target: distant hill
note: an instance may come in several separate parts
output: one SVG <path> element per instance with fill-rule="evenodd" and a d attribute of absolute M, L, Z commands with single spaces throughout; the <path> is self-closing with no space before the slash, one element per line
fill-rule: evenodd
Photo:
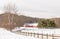
<path fill-rule="evenodd" d="M 3 13 L 5 14 L 0 14 L 0 27 L 3 27 L 8 29 L 12 29 L 16 27 L 20 27 L 23 26 L 24 23 L 28 23 L 31 22 L 29 23 L 34 22 L 38 22 L 39 20 L 43 20 L 43 18 L 37 18 L 29 17 L 21 15 L 20 16 L 15 14 L 7 13 Z M 55 21 L 57 27 L 60 28 L 60 18 L 53 18 L 49 19 Z"/>
<path fill-rule="evenodd" d="M 5 14 L 1 14 L 0 17 L 0 27 L 8 28 L 9 29 L 13 29 L 14 27 L 18 27 L 23 26 L 24 23 L 33 22 L 38 22 L 39 18 L 34 18 L 21 15 L 19 16 L 15 14 L 7 13 L 3 13 Z"/>
<path fill-rule="evenodd" d="M 51 18 L 51 20 L 55 21 L 57 29 L 58 28 L 60 28 L 60 18 Z"/>

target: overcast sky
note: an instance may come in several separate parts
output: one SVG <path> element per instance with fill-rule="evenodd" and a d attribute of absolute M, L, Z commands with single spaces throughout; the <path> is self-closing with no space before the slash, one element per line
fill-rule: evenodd
<path fill-rule="evenodd" d="M 2 10 L 4 5 L 8 4 L 9 3 L 14 4 L 15 3 L 22 15 L 23 14 L 29 16 L 42 18 L 47 18 L 56 17 L 60 17 L 60 0 L 0 0 L 0 10 Z"/>

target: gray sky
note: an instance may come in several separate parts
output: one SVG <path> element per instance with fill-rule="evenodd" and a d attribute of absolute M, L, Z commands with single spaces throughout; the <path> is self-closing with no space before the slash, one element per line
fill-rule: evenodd
<path fill-rule="evenodd" d="M 29 16 L 42 18 L 47 18 L 56 17 L 60 17 L 60 0 L 0 0 L 0 10 L 2 10 L 3 6 L 9 3 L 14 4 L 15 3 L 20 10 L 21 14 L 23 14 Z"/>

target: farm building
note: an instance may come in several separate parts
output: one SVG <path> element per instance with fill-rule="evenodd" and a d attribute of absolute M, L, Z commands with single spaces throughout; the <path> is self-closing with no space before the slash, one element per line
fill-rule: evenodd
<path fill-rule="evenodd" d="M 39 23 L 26 23 L 22 26 L 26 27 L 37 28 L 38 24 Z"/>
<path fill-rule="evenodd" d="M 22 26 L 24 27 L 16 27 L 13 29 L 11 30 L 14 31 L 25 30 L 27 30 L 37 28 L 38 24 L 39 23 L 26 23 Z"/>

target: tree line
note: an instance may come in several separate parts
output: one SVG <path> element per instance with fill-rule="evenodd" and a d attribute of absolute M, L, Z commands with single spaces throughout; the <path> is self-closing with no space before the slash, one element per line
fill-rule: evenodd
<path fill-rule="evenodd" d="M 54 21 L 47 19 L 43 19 L 45 20 L 39 20 L 38 24 L 38 28 L 56 28 L 56 25 Z"/>

